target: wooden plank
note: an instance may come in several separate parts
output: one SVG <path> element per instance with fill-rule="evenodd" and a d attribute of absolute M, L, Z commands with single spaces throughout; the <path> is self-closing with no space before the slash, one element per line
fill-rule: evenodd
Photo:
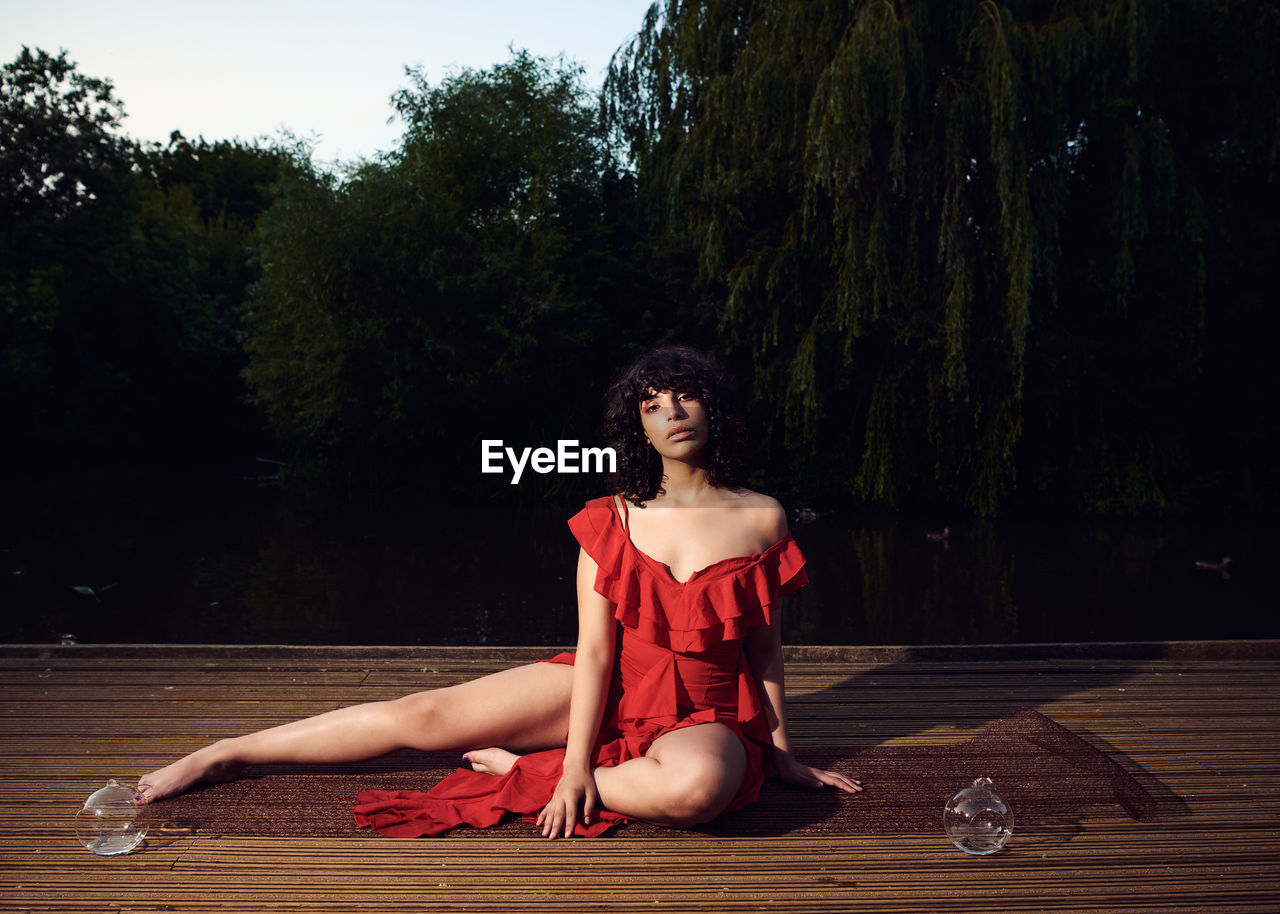
<path fill-rule="evenodd" d="M 966 738 L 995 716 L 1031 705 L 1136 766 L 1182 801 L 1186 813 L 1172 820 L 1143 824 L 1106 809 L 1080 821 L 1019 828 L 1005 851 L 986 860 L 962 855 L 940 833 L 876 836 L 713 839 L 692 833 L 568 842 L 496 837 L 395 841 L 372 836 L 346 839 L 284 839 L 204 835 L 158 824 L 141 852 L 109 860 L 85 852 L 74 839 L 73 811 L 108 776 L 131 777 L 213 739 L 334 707 L 446 684 L 545 655 L 550 649 L 383 649 L 219 650 L 0 648 L 0 871 L 0 910 L 352 911 L 357 909 L 459 911 L 850 911 L 1276 911 L 1280 889 L 1280 660 L 1266 644 L 1232 652 L 1213 644 L 1201 656 L 1185 643 L 1165 648 L 1111 646 L 1094 658 L 1075 646 L 993 660 L 953 652 L 931 662 L 886 650 L 883 663 L 829 650 L 798 651 L 787 672 L 794 731 L 800 745 L 904 745 Z"/>

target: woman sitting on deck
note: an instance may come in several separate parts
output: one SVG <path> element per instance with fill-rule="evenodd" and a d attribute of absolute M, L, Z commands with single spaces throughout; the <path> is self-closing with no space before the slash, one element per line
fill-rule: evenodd
<path fill-rule="evenodd" d="M 577 574 L 579 629 L 576 652 L 396 700 L 356 705 L 210 745 L 140 779 L 139 788 L 151 801 L 180 793 L 199 781 L 234 778 L 245 764 L 354 762 L 408 747 L 429 752 L 465 751 L 472 770 L 459 770 L 426 793 L 363 791 L 355 811 L 357 822 L 395 836 L 438 834 L 458 824 L 493 825 L 508 811 L 536 816 L 544 836 L 597 834 L 627 817 L 670 826 L 692 826 L 755 801 L 766 773 L 797 784 L 856 792 L 862 786 L 845 775 L 803 765 L 790 752 L 786 723 L 778 599 L 806 582 L 804 559 L 786 527 L 785 513 L 774 499 L 738 486 L 738 421 L 724 409 L 726 378 L 711 358 L 685 347 L 668 347 L 641 357 L 609 390 L 605 431 L 618 455 L 621 494 L 592 500 L 568 522 L 580 545 Z"/>

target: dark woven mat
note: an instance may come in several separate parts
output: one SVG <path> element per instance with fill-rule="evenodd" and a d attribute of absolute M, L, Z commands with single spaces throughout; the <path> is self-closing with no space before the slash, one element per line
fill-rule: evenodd
<path fill-rule="evenodd" d="M 769 780 L 758 803 L 701 827 L 697 832 L 725 837 L 915 833 L 939 831 L 943 805 L 950 796 L 979 776 L 990 777 L 1015 814 L 1015 827 L 1077 820 L 1087 813 L 1151 820 L 1158 815 L 1158 801 L 1124 768 L 1103 751 L 1038 712 L 1027 709 L 993 721 L 972 738 L 947 744 L 901 747 L 807 749 L 799 755 L 807 763 L 840 770 L 862 780 L 866 791 L 857 795 L 792 787 Z M 152 809 L 155 819 L 208 834 L 305 837 L 370 835 L 353 824 L 352 809 L 359 789 L 425 790 L 455 768 L 457 758 L 405 752 L 352 766 L 258 767 L 234 782 L 201 786 L 182 796 L 157 803 Z M 514 818 L 493 829 L 457 828 L 451 836 L 493 835 L 523 837 L 539 834 L 534 826 Z M 672 833 L 656 826 L 633 822 L 617 833 L 633 837 Z"/>

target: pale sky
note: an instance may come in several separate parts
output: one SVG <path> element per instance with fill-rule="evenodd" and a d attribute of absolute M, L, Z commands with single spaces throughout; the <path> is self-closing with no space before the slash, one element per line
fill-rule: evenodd
<path fill-rule="evenodd" d="M 409 84 L 404 66 L 421 66 L 434 86 L 456 68 L 482 69 L 510 58 L 510 46 L 549 58 L 561 53 L 584 67 L 584 85 L 598 89 L 612 53 L 638 31 L 651 0 L 363 0 L 354 3 L 317 0 L 0 0 L 0 63 L 12 63 L 24 44 L 56 54 L 63 47 L 84 75 L 110 79 L 127 115 L 122 130 L 137 139 L 165 141 L 175 128 L 190 138 L 251 140 L 287 129 L 298 136 L 318 138 L 314 157 L 321 162 L 350 160 L 393 148 L 404 125 L 388 122 L 390 94 Z"/>

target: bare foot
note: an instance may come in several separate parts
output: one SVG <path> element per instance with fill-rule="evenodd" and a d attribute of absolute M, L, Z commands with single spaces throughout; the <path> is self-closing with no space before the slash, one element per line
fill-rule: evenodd
<path fill-rule="evenodd" d="M 489 748 L 469 751 L 463 758 L 470 762 L 473 770 L 483 773 L 499 776 L 507 774 L 511 769 L 520 756 L 501 748 L 493 747 Z"/>
<path fill-rule="evenodd" d="M 181 794 L 198 782 L 220 782 L 233 780 L 240 776 L 244 765 L 217 758 L 216 744 L 196 751 L 170 765 L 138 778 L 138 792 L 150 802 Z"/>

